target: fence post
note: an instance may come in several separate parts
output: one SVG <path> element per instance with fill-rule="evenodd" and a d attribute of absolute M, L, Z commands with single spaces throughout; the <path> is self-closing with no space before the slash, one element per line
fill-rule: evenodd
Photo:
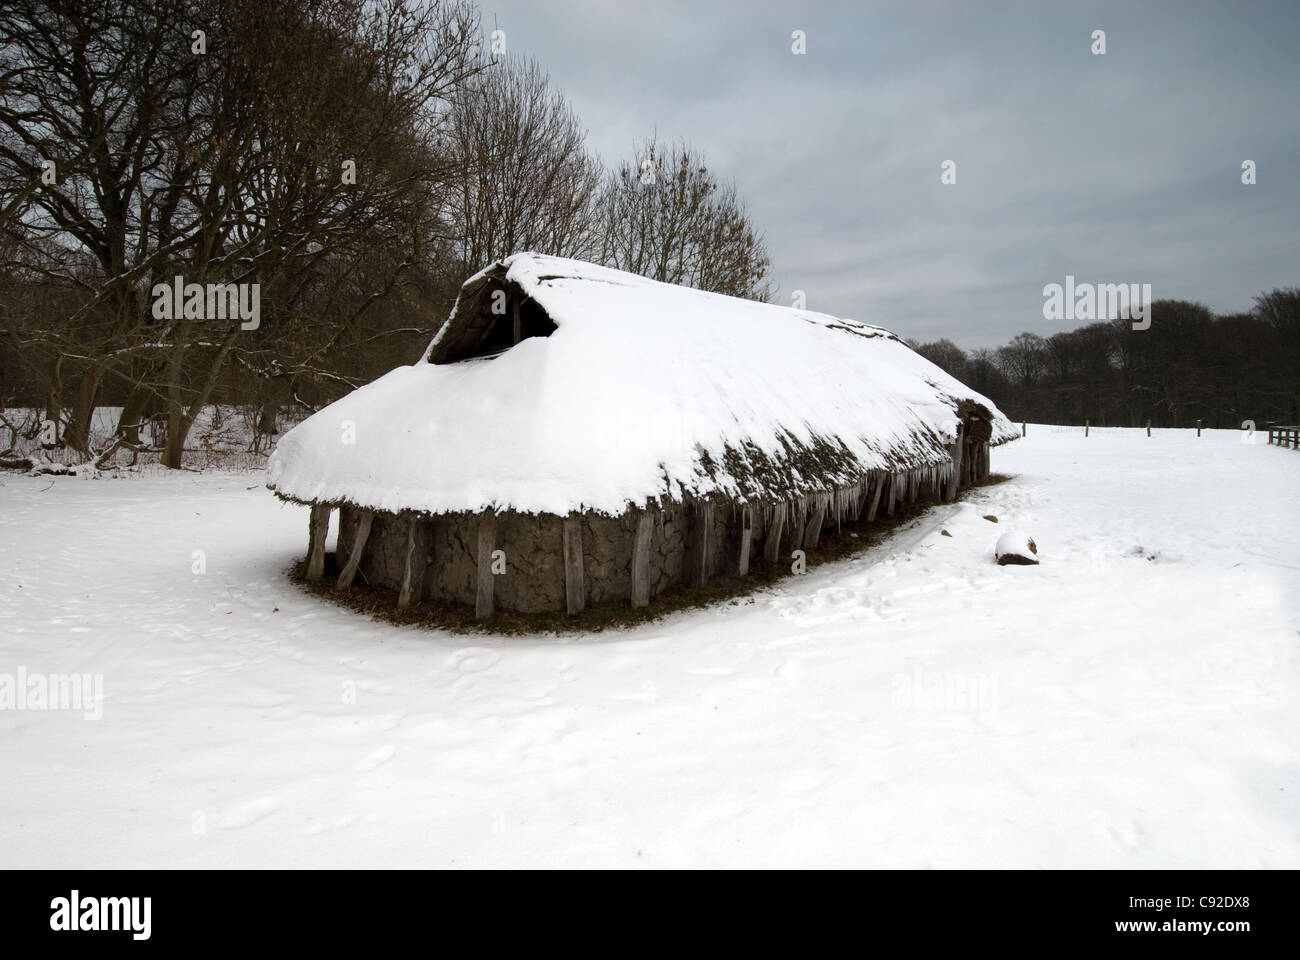
<path fill-rule="evenodd" d="M 1197 437 L 1201 437 L 1202 422 L 1199 418 L 1197 421 Z"/>
<path fill-rule="evenodd" d="M 1147 437 L 1151 437 L 1151 421 L 1149 418 L 1146 423 L 1146 433 Z"/>
<path fill-rule="evenodd" d="M 1085 437 L 1089 437 L 1090 424 L 1090 420 L 1085 420 Z"/>
<path fill-rule="evenodd" d="M 1022 422 L 1022 438 L 1026 437 L 1027 431 L 1027 422 Z"/>

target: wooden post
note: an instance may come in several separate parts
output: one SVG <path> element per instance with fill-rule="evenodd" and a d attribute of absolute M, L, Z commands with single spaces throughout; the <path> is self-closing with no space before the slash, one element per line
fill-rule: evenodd
<path fill-rule="evenodd" d="M 397 604 L 399 608 L 406 608 L 419 603 L 422 597 L 423 583 L 426 568 L 428 547 L 425 523 L 420 520 L 419 514 L 411 513 L 408 519 L 403 575 Z"/>
<path fill-rule="evenodd" d="M 958 421 L 955 442 L 949 447 L 951 463 L 952 464 L 947 486 L 947 495 L 946 499 L 950 502 L 955 501 L 961 485 L 962 469 L 962 461 L 964 445 L 964 426 L 962 421 Z"/>
<path fill-rule="evenodd" d="M 876 518 L 877 512 L 883 490 L 886 483 L 886 474 L 882 471 L 876 471 L 874 477 L 873 490 L 867 512 L 867 522 L 873 522 Z"/>
<path fill-rule="evenodd" d="M 854 512 L 853 521 L 855 523 L 859 522 L 863 517 L 869 505 L 869 499 L 871 487 L 871 474 L 870 472 L 860 480 L 860 489 L 857 493 L 855 498 L 856 508 Z"/>
<path fill-rule="evenodd" d="M 337 590 L 349 588 L 361 563 L 364 548 L 370 532 L 374 517 L 373 511 L 367 510 L 359 511 L 358 525 L 348 561 L 339 575 L 336 585 Z"/>
<path fill-rule="evenodd" d="M 1198 418 L 1197 423 L 1197 437 L 1201 437 L 1202 425 L 1202 420 Z"/>
<path fill-rule="evenodd" d="M 585 585 L 584 576 L 581 516 L 571 514 L 563 519 L 563 551 L 565 582 L 566 610 L 569 615 L 581 614 L 585 608 Z"/>
<path fill-rule="evenodd" d="M 1022 422 L 1022 439 L 1027 435 L 1027 422 Z"/>
<path fill-rule="evenodd" d="M 1085 437 L 1089 437 L 1090 425 L 1090 420 L 1085 420 Z"/>
<path fill-rule="evenodd" d="M 323 576 L 325 553 L 325 546 L 331 509 L 327 504 L 313 504 L 310 509 L 309 528 L 309 546 L 306 561 L 305 578 L 309 581 L 319 581 Z"/>
<path fill-rule="evenodd" d="M 807 518 L 806 498 L 798 497 L 792 501 L 788 517 L 791 537 L 790 546 L 792 550 L 802 548 Z"/>
<path fill-rule="evenodd" d="M 741 543 L 738 570 L 741 577 L 747 576 L 749 570 L 752 535 L 752 516 L 750 506 L 746 505 L 741 508 Z"/>
<path fill-rule="evenodd" d="M 887 477 L 887 488 L 885 496 L 885 510 L 886 516 L 892 517 L 895 511 L 895 507 L 897 500 L 897 489 L 899 480 L 899 476 L 896 472 L 890 471 Z"/>
<path fill-rule="evenodd" d="M 816 493 L 814 497 L 814 504 L 811 518 L 806 526 L 803 542 L 804 549 L 812 549 L 816 547 L 819 541 L 830 493 Z"/>
<path fill-rule="evenodd" d="M 635 608 L 642 608 L 648 606 L 650 598 L 649 567 L 649 559 L 654 521 L 652 514 L 648 511 L 643 511 L 638 519 L 633 549 L 632 566 L 631 605 Z"/>
<path fill-rule="evenodd" d="M 1151 421 L 1149 418 L 1146 422 L 1146 433 L 1147 437 L 1151 437 Z"/>
<path fill-rule="evenodd" d="M 480 514 L 478 520 L 476 561 L 477 565 L 475 616 L 479 619 L 489 618 L 494 612 L 494 576 L 492 572 L 492 554 L 495 548 L 495 511 L 490 508 Z"/>
<path fill-rule="evenodd" d="M 696 501 L 690 510 L 687 537 L 685 579 L 690 586 L 705 586 L 712 564 L 713 537 L 712 530 L 714 511 L 713 503 L 706 501 Z"/>
<path fill-rule="evenodd" d="M 782 501 L 774 504 L 772 508 L 772 518 L 766 532 L 764 547 L 764 559 L 770 565 L 776 564 L 780 557 L 780 548 L 786 513 L 786 503 Z"/>
<path fill-rule="evenodd" d="M 918 502 L 920 491 L 920 473 L 919 469 L 915 469 L 909 472 L 908 489 L 909 503 L 914 503 Z"/>

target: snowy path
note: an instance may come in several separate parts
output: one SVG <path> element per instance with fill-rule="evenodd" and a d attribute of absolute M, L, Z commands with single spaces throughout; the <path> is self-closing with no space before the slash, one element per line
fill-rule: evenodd
<path fill-rule="evenodd" d="M 376 624 L 307 596 L 286 582 L 282 571 L 306 544 L 306 511 L 277 503 L 254 475 L 183 475 L 104 479 L 0 477 L 0 673 L 102 673 L 103 719 L 75 711 L 0 711 L 0 866 L 812 865 L 871 866 L 1300 867 L 1300 453 L 1241 443 L 1237 433 L 1082 431 L 1030 426 L 1030 438 L 994 452 L 994 469 L 1017 478 L 932 512 L 865 558 L 817 568 L 745 603 L 689 614 L 623 634 L 529 640 L 461 637 Z M 1010 521 L 1037 539 L 1041 567 L 997 567 L 988 556 Z M 206 552 L 206 574 L 192 574 L 194 550 Z"/>

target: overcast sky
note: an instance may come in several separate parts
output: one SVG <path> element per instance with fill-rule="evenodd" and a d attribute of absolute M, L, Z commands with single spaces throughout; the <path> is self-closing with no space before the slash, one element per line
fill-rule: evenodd
<path fill-rule="evenodd" d="M 1152 284 L 1152 296 L 1197 300 L 1220 312 L 1245 311 L 1261 290 L 1300 284 L 1300 2 L 994 2 L 811 3 L 631 2 L 481 0 L 485 30 L 504 29 L 509 51 L 537 58 L 571 99 L 589 131 L 589 142 L 609 163 L 630 155 L 633 144 L 657 130 L 661 138 L 683 137 L 702 150 L 715 171 L 734 180 L 770 247 L 780 303 L 803 289 L 808 308 L 875 323 L 921 341 L 947 336 L 964 347 L 995 346 L 1026 329 L 1046 336 L 1079 322 L 1043 320 L 1043 287 L 1073 274 L 1079 281 Z M 1257 184 L 1241 184 L 1243 160 L 1256 163 Z M 956 184 L 939 181 L 944 160 L 956 162 Z M 795 29 L 806 33 L 806 55 L 791 53 Z M 1106 55 L 1091 53 L 1096 29 L 1105 30 Z"/>

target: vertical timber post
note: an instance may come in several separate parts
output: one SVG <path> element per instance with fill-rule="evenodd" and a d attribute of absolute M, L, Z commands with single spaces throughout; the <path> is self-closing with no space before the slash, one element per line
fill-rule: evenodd
<path fill-rule="evenodd" d="M 745 504 L 741 509 L 741 542 L 738 568 L 739 576 L 743 577 L 748 575 L 753 531 L 752 526 L 753 521 L 751 507 Z"/>
<path fill-rule="evenodd" d="M 632 565 L 631 603 L 634 608 L 643 608 L 648 606 L 650 598 L 649 567 L 649 559 L 654 522 L 653 515 L 647 510 L 641 513 L 638 519 L 633 548 Z"/>
<path fill-rule="evenodd" d="M 310 509 L 309 528 L 309 544 L 306 562 L 305 578 L 309 581 L 319 581 L 323 577 L 326 540 L 331 509 L 327 504 L 313 504 Z"/>
<path fill-rule="evenodd" d="M 583 562 L 582 529 L 581 515 L 569 514 L 563 521 L 563 549 L 565 584 L 566 610 L 569 615 L 581 614 L 585 608 L 585 588 Z"/>
<path fill-rule="evenodd" d="M 886 474 L 882 471 L 874 471 L 872 477 L 871 482 L 872 492 L 866 518 L 868 522 L 873 522 L 876 518 L 877 512 L 881 498 L 882 492 L 886 483 Z"/>
<path fill-rule="evenodd" d="M 710 501 L 695 501 L 691 508 L 688 530 L 686 582 L 691 586 L 703 586 L 707 583 L 712 563 L 714 506 Z"/>
<path fill-rule="evenodd" d="M 807 520 L 807 505 L 806 500 L 802 495 L 793 499 L 789 517 L 791 538 L 791 550 L 802 548 Z"/>
<path fill-rule="evenodd" d="M 404 609 L 420 602 L 422 598 L 423 584 L 427 560 L 428 544 L 427 527 L 416 513 L 412 513 L 408 518 L 403 574 L 397 606 Z"/>
<path fill-rule="evenodd" d="M 492 554 L 495 548 L 496 519 L 494 509 L 488 508 L 479 515 L 477 535 L 477 574 L 475 615 L 478 620 L 490 617 L 494 611 L 494 576 L 492 572 Z"/>
<path fill-rule="evenodd" d="M 772 518 L 767 530 L 764 545 L 764 558 L 769 565 L 773 565 L 780 559 L 780 545 L 784 527 L 787 508 L 785 501 L 774 503 L 772 510 Z"/>
<path fill-rule="evenodd" d="M 336 585 L 338 589 L 345 589 L 351 586 L 352 582 L 359 567 L 374 518 L 374 512 L 370 510 L 360 510 L 358 520 L 358 525 L 347 563 L 339 575 Z"/>
<path fill-rule="evenodd" d="M 805 529 L 803 543 L 804 549 L 814 549 L 818 544 L 825 516 L 829 494 L 817 492 L 814 496 L 814 505 L 811 517 Z"/>

